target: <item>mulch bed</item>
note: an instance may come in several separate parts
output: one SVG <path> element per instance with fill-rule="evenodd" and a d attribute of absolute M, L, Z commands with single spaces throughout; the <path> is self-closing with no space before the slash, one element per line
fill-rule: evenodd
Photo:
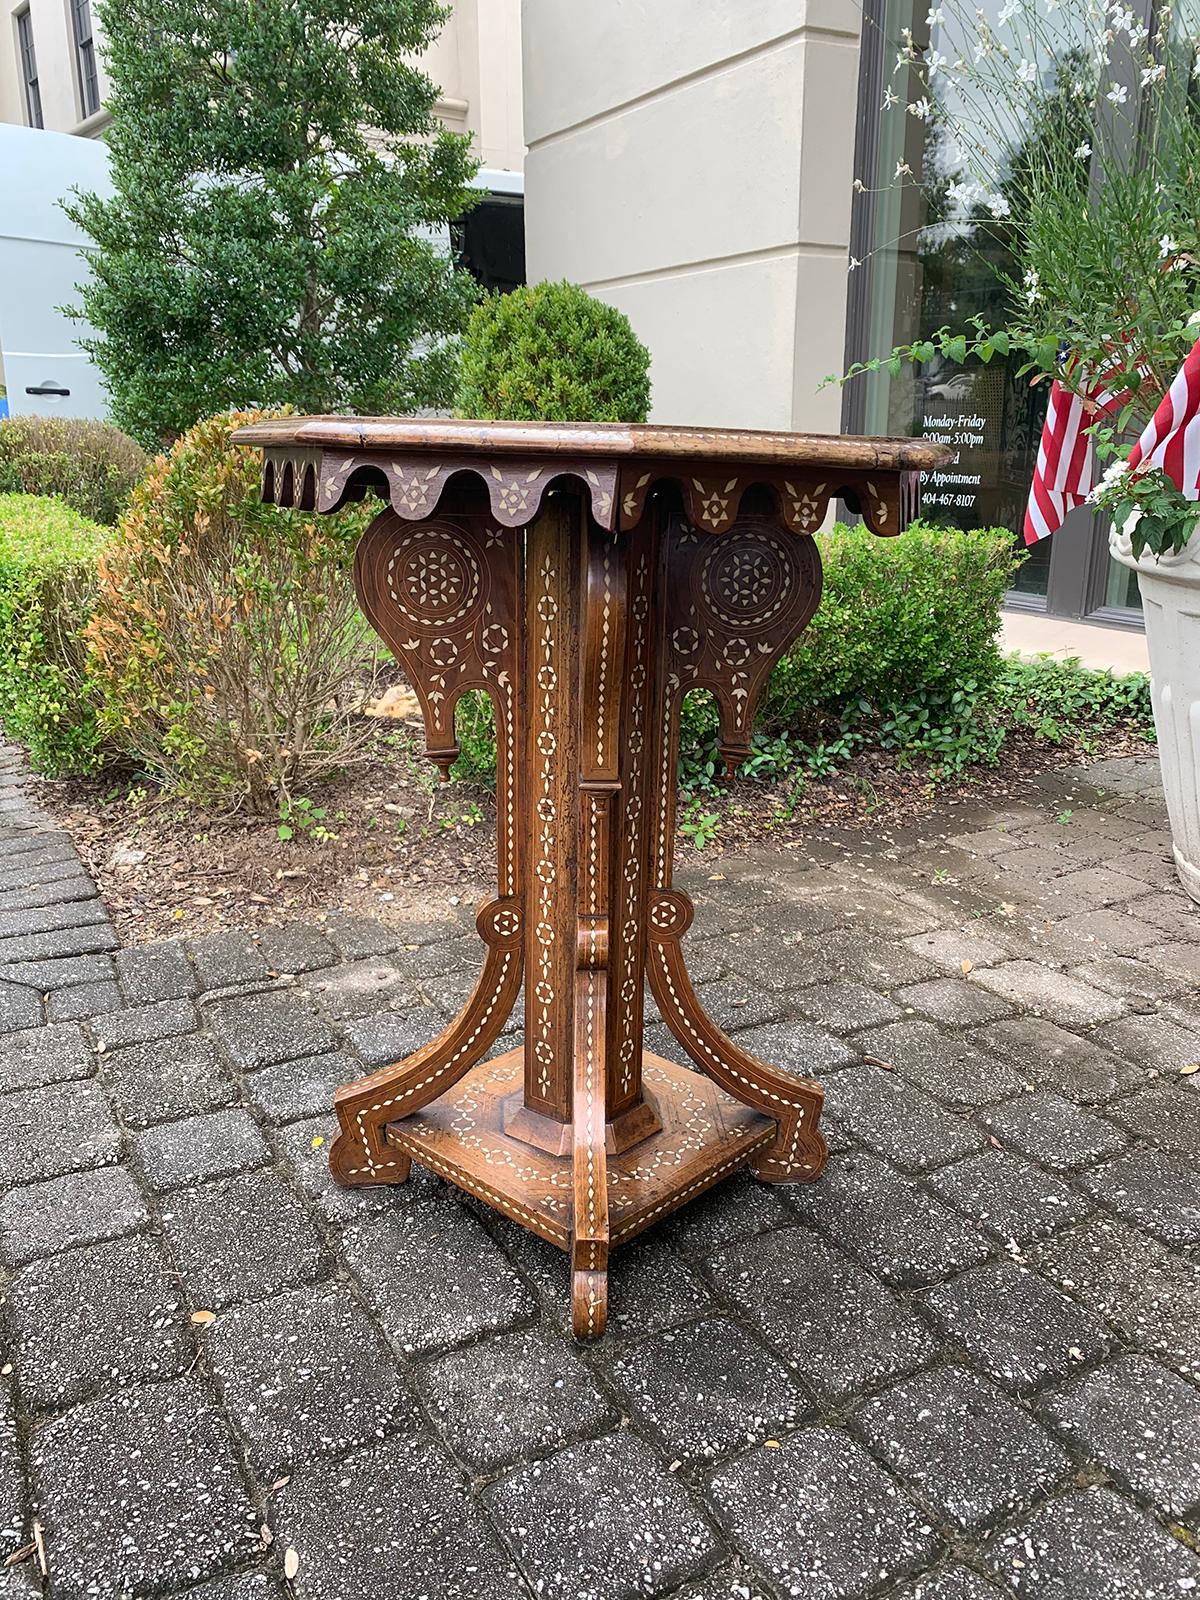
<path fill-rule="evenodd" d="M 315 826 L 334 837 L 297 827 L 291 840 L 278 838 L 279 818 L 205 811 L 104 779 L 33 780 L 37 800 L 73 840 L 127 944 L 230 927 L 250 930 L 347 912 L 399 923 L 444 914 L 447 886 L 454 888 L 450 903 L 471 905 L 494 889 L 494 803 L 491 793 L 477 784 L 432 785 L 418 754 L 424 739 L 418 722 L 392 724 L 366 762 L 307 795 L 326 814 Z M 901 767 L 889 752 L 866 751 L 829 778 L 810 780 L 797 802 L 783 785 L 737 780 L 716 796 L 702 795 L 697 813 L 716 813 L 720 822 L 701 859 L 715 861 L 767 844 L 789 851 L 844 830 L 868 835 L 937 815 L 965 802 L 1008 804 L 1027 797 L 1036 774 L 1103 756 L 1147 753 L 1146 743 L 1115 733 L 1100 744 L 1049 746 L 1024 733 L 1010 737 L 995 768 L 976 767 L 963 779 L 934 784 L 927 769 Z M 697 849 L 691 838 L 679 838 L 677 859 L 689 858 Z"/>

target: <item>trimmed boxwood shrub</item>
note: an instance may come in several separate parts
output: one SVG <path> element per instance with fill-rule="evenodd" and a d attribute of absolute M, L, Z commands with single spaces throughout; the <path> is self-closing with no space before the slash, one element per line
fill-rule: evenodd
<path fill-rule="evenodd" d="M 84 630 L 95 594 L 97 559 L 113 532 L 85 518 L 59 498 L 4 493 L 0 497 L 0 720 L 7 735 L 27 745 L 34 768 L 49 774 L 94 771 L 101 759 L 95 705 L 88 681 Z"/>
<path fill-rule="evenodd" d="M 23 415 L 0 421 L 0 491 L 59 496 L 88 519 L 108 525 L 114 524 L 146 469 L 149 457 L 133 439 L 109 423 L 79 419 Z"/>
<path fill-rule="evenodd" d="M 268 413 L 223 413 L 195 425 L 150 466 L 100 563 L 96 608 L 88 630 L 91 671 L 102 698 L 101 726 L 107 737 L 170 793 L 271 812 L 352 754 L 361 739 L 352 715 L 363 668 L 375 657 L 375 643 L 358 609 L 348 569 L 357 537 L 376 508 L 356 506 L 329 518 L 262 504 L 258 452 L 233 444 L 232 432 Z"/>
<path fill-rule="evenodd" d="M 508 294 L 485 299 L 472 312 L 463 341 L 455 407 L 457 416 L 490 420 L 539 420 L 563 422 L 645 422 L 650 405 L 649 356 L 623 313 L 566 281 L 524 286 Z"/>
<path fill-rule="evenodd" d="M 908 704 L 948 705 L 955 692 L 986 693 L 998 676 L 1002 659 L 998 643 L 1002 602 L 1021 559 L 1008 529 L 963 531 L 917 524 L 895 538 L 880 538 L 861 525 L 838 525 L 818 538 L 824 575 L 823 600 L 806 632 L 773 673 L 759 716 L 765 729 L 800 732 L 825 719 L 850 712 L 881 721 Z"/>

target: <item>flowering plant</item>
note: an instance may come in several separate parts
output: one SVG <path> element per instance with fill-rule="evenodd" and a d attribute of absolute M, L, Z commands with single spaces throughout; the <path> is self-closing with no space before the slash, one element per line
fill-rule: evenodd
<path fill-rule="evenodd" d="M 1182 550 L 1195 531 L 1200 514 L 1200 504 L 1186 497 L 1162 469 L 1131 470 L 1127 458 L 1118 454 L 1113 456 L 1101 479 L 1088 495 L 1088 502 L 1110 513 L 1117 530 L 1129 540 L 1135 558 L 1140 558 L 1147 549 L 1158 555 Z M 1093 436 L 1097 441 L 1097 451 L 1102 457 L 1115 451 L 1110 429 L 1093 429 Z"/>
<path fill-rule="evenodd" d="M 923 221 L 915 232 L 928 251 L 973 251 L 1003 287 L 1005 312 L 998 324 L 976 315 L 851 368 L 845 377 L 885 368 L 896 377 L 907 363 L 990 361 L 1013 356 L 1033 384 L 1054 379 L 1081 399 L 1112 460 L 1126 454 L 1164 396 L 1199 331 L 1195 310 L 1200 298 L 1200 0 L 1164 0 L 1148 23 L 1119 0 L 1004 0 L 998 12 L 960 0 L 934 0 L 921 30 L 904 30 L 882 110 L 922 129 L 921 149 L 898 160 L 888 188 L 923 190 Z M 1179 549 L 1194 527 L 1196 508 L 1154 472 L 1108 478 L 1094 502 L 1115 512 L 1126 506 L 1143 549 Z"/>

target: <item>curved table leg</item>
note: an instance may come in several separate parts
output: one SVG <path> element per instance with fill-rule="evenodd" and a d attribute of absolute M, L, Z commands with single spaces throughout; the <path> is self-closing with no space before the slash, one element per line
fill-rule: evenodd
<path fill-rule="evenodd" d="M 778 1123 L 776 1140 L 751 1157 L 749 1165 L 761 1180 L 780 1183 L 813 1181 L 820 1176 L 828 1158 L 828 1147 L 818 1125 L 824 1097 L 823 1088 L 815 1081 L 788 1075 L 749 1054 L 723 1033 L 702 1007 L 687 972 L 679 937 L 691 922 L 693 909 L 687 896 L 676 890 L 658 892 L 651 907 L 648 964 L 652 991 L 667 1026 L 704 1073 L 739 1101 L 760 1111 Z"/>
<path fill-rule="evenodd" d="M 334 1101 L 340 1129 L 330 1151 L 330 1168 L 337 1182 L 345 1186 L 399 1184 L 408 1180 L 411 1158 L 385 1141 L 386 1124 L 417 1111 L 449 1089 L 486 1053 L 504 1028 L 519 993 L 523 970 L 521 923 L 517 901 L 507 897 L 484 902 L 477 917 L 477 927 L 488 948 L 483 969 L 464 1010 L 437 1037 L 408 1058 L 337 1089 Z"/>
<path fill-rule="evenodd" d="M 578 972 L 575 989 L 575 1055 L 573 1093 L 573 1214 L 571 1244 L 572 1326 L 577 1338 L 597 1338 L 605 1329 L 607 1318 L 607 1274 L 609 1239 L 607 1188 L 605 1069 L 606 1008 L 604 971 L 591 969 Z"/>

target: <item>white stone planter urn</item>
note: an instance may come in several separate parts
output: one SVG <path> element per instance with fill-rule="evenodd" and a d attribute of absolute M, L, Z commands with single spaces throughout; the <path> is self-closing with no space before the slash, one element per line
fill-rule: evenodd
<path fill-rule="evenodd" d="M 1151 691 L 1166 801 L 1172 831 L 1175 863 L 1182 885 L 1191 898 L 1200 903 L 1200 530 L 1195 533 L 1181 551 L 1157 557 L 1148 551 L 1135 558 L 1129 537 L 1115 528 L 1110 533 L 1110 552 L 1118 562 L 1137 572 L 1143 604 L 1152 682 Z"/>

